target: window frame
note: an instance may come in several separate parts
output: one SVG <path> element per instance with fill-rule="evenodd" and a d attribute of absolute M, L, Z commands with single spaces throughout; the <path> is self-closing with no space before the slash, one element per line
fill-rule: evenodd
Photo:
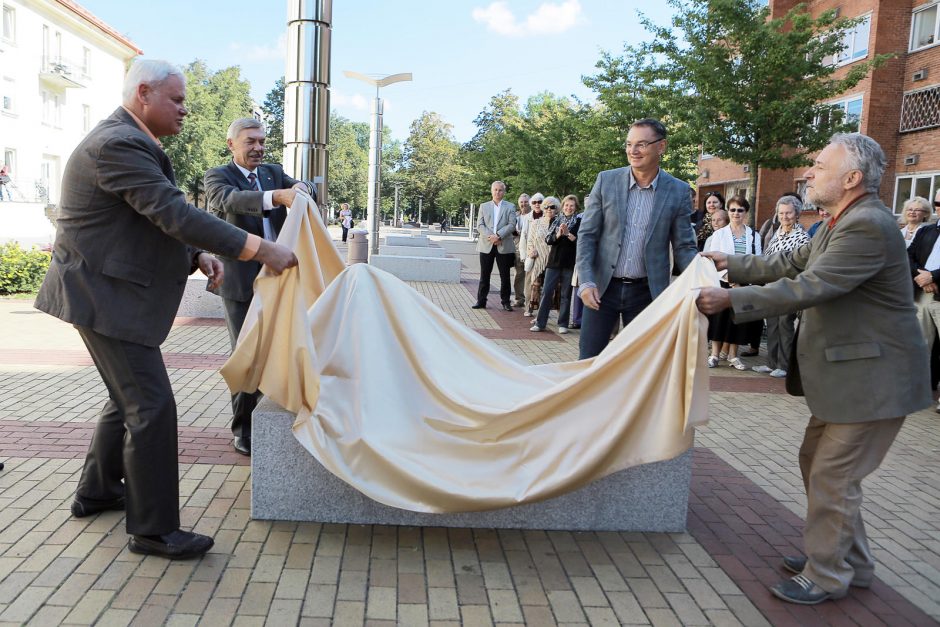
<path fill-rule="evenodd" d="M 0 15 L 0 37 L 3 41 L 13 44 L 16 44 L 16 33 L 17 29 L 16 18 L 16 9 L 9 5 L 3 3 Z M 8 36 L 5 32 L 5 28 L 7 23 L 6 16 L 11 15 L 10 23 L 11 27 L 11 34 Z"/>
<path fill-rule="evenodd" d="M 17 115 L 16 82 L 14 78 L 7 76 L 2 76 L 0 79 L 0 85 L 2 85 L 2 89 L 0 89 L 0 112 L 6 115 Z M 5 100 L 8 98 L 12 106 L 9 107 L 5 106 Z M 6 92 L 9 88 L 9 93 Z"/>
<path fill-rule="evenodd" d="M 858 123 L 858 128 L 856 132 L 861 132 L 864 108 L 864 91 L 862 93 L 844 96 L 836 100 L 828 101 L 822 104 L 835 107 L 841 107 L 843 114 L 843 123 L 848 115 L 848 105 L 850 102 L 861 101 L 861 111 L 859 112 Z M 814 123 L 818 128 L 820 120 L 820 116 L 817 116 L 814 121 Z"/>
<path fill-rule="evenodd" d="M 916 52 L 934 47 L 940 44 L 940 14 L 940 3 L 934 2 L 916 8 L 912 11 L 912 15 L 909 39 L 909 45 L 908 52 Z M 915 29 L 917 16 L 918 13 L 924 13 L 932 9 L 936 9 L 933 32 L 934 41 L 919 47 L 914 46 Z"/>
<path fill-rule="evenodd" d="M 891 208 L 893 215 L 900 216 L 902 212 L 897 209 L 899 205 L 898 200 L 898 196 L 900 189 L 900 183 L 902 179 L 911 179 L 910 194 L 899 203 L 903 208 L 903 202 L 915 196 L 917 179 L 929 179 L 931 187 L 927 199 L 930 203 L 940 189 L 940 170 L 931 170 L 931 171 L 897 174 L 895 177 L 895 185 L 892 198 L 893 203 Z"/>
<path fill-rule="evenodd" d="M 842 67 L 867 58 L 871 52 L 870 46 L 873 11 L 868 12 L 855 16 L 851 19 L 864 18 L 867 20 L 868 28 L 868 39 L 865 43 L 865 54 L 862 56 L 855 56 L 854 50 L 858 34 L 858 29 L 862 24 L 861 22 L 844 34 L 842 43 L 846 44 L 846 49 L 837 53 L 830 57 L 826 57 L 823 61 L 828 63 L 837 68 Z M 847 43 L 845 38 L 851 37 L 851 44 Z M 845 55 L 847 56 L 843 59 L 838 55 Z"/>

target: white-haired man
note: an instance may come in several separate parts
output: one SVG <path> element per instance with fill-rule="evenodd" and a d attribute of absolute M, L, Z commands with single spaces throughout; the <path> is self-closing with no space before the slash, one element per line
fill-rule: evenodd
<path fill-rule="evenodd" d="M 521 307 L 524 305 L 524 294 L 525 272 L 524 266 L 525 252 L 521 247 L 521 234 L 526 215 L 531 212 L 530 199 L 528 194 L 524 193 L 519 196 L 516 214 L 516 229 L 513 237 L 515 248 L 513 287 L 514 297 L 514 306 Z"/>
<path fill-rule="evenodd" d="M 297 191 L 303 191 L 316 199 L 314 186 L 296 180 L 288 176 L 279 164 L 264 164 L 266 133 L 261 122 L 253 118 L 238 118 L 229 125 L 226 142 L 233 158 L 228 164 L 210 169 L 206 172 L 204 182 L 209 211 L 218 217 L 248 232 L 269 241 L 274 242 L 287 217 L 287 209 L 292 203 Z M 259 261 L 231 259 L 222 257 L 226 281 L 218 288 L 218 293 L 223 299 L 226 323 L 233 351 L 253 296 L 253 283 L 261 268 Z M 233 445 L 237 453 L 251 455 L 251 415 L 260 397 L 260 392 L 239 392 L 232 395 L 233 419 L 232 423 Z"/>
<path fill-rule="evenodd" d="M 908 414 L 932 405 L 926 345 L 916 320 L 908 257 L 894 217 L 876 195 L 887 163 L 879 144 L 863 134 L 836 134 L 806 174 L 808 200 L 833 216 L 806 245 L 766 257 L 705 252 L 733 283 L 765 284 L 733 289 L 703 288 L 696 301 L 701 312 L 711 314 L 730 308 L 737 323 L 804 311 L 787 377 L 788 392 L 804 395 L 812 413 L 798 457 L 807 497 L 807 511 L 804 538 L 805 556 L 784 557 L 783 567 L 798 575 L 770 588 L 774 595 L 787 601 L 807 605 L 846 595 L 849 586 L 869 587 L 875 568 L 861 516 L 862 479 L 878 468 Z"/>
<path fill-rule="evenodd" d="M 290 249 L 247 233 L 190 205 L 175 184 L 173 168 L 157 137 L 178 134 L 187 113 L 185 79 L 179 70 L 165 61 L 145 60 L 133 64 L 124 82 L 123 105 L 89 132 L 73 152 L 65 168 L 52 261 L 34 306 L 76 326 L 110 394 L 98 420 L 71 510 L 77 518 L 108 510 L 125 510 L 130 551 L 178 559 L 200 556 L 214 544 L 211 537 L 180 530 L 176 404 L 159 346 L 166 339 L 182 297 L 187 275 L 200 267 L 214 287 L 223 281 L 223 265 L 205 250 L 234 258 L 258 260 L 278 273 L 298 262 Z"/>

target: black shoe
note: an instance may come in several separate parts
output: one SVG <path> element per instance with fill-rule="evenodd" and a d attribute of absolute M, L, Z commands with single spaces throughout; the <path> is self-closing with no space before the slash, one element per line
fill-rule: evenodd
<path fill-rule="evenodd" d="M 807 578 L 802 575 L 797 575 L 771 587 L 770 591 L 779 598 L 792 603 L 804 605 L 814 605 L 827 600 L 845 597 L 846 592 L 834 593 L 828 592 Z"/>
<path fill-rule="evenodd" d="M 485 309 L 487 304 L 483 303 L 477 303 L 473 305 L 470 307 L 473 309 Z"/>
<path fill-rule="evenodd" d="M 748 349 L 743 351 L 739 351 L 738 354 L 739 357 L 751 357 L 759 355 L 759 350 L 752 349 Z"/>
<path fill-rule="evenodd" d="M 125 497 L 120 497 L 110 500 L 89 500 L 76 495 L 71 506 L 71 512 L 74 517 L 79 518 L 90 516 L 105 511 L 123 511 L 125 508 Z"/>
<path fill-rule="evenodd" d="M 783 566 L 785 570 L 797 574 L 801 574 L 806 567 L 807 558 L 800 556 L 787 556 L 783 558 Z M 863 588 L 869 588 L 871 585 L 871 576 L 866 577 L 862 575 L 856 574 L 853 578 L 849 585 L 854 587 Z"/>
<path fill-rule="evenodd" d="M 159 536 L 150 536 L 132 535 L 128 542 L 128 547 L 131 552 L 147 555 L 155 555 L 171 559 L 188 559 L 202 555 L 214 545 L 214 541 L 211 537 L 178 529 L 167 534 Z"/>
<path fill-rule="evenodd" d="M 235 451 L 242 455 L 251 456 L 251 438 L 248 436 L 238 436 L 234 438 L 233 445 Z"/>
<path fill-rule="evenodd" d="M 504 303 L 501 307 L 504 311 L 508 312 L 512 312 L 513 310 L 512 306 L 508 303 Z"/>

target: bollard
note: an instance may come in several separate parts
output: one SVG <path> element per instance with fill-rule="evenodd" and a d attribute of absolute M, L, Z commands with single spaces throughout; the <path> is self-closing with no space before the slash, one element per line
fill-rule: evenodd
<path fill-rule="evenodd" d="M 368 231 L 361 229 L 351 229 L 348 233 L 348 238 L 347 265 L 359 263 L 368 263 Z"/>

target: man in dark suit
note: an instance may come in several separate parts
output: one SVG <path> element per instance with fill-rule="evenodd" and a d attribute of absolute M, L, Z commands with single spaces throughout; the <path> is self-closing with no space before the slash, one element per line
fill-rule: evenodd
<path fill-rule="evenodd" d="M 506 186 L 502 181 L 494 181 L 491 185 L 492 200 L 481 204 L 477 226 L 480 237 L 477 244 L 481 268 L 477 299 L 472 308 L 477 309 L 486 308 L 492 270 L 495 261 L 501 280 L 500 295 L 503 311 L 513 311 L 510 300 L 511 289 L 510 270 L 513 266 L 515 257 L 513 237 L 516 227 L 517 219 L 515 205 L 505 200 Z"/>
<path fill-rule="evenodd" d="M 209 211 L 218 217 L 248 232 L 269 241 L 275 241 L 287 215 L 287 207 L 291 205 L 298 190 L 307 193 L 316 199 L 314 187 L 290 178 L 278 164 L 263 164 L 266 135 L 262 123 L 252 118 L 241 118 L 232 122 L 227 133 L 227 144 L 234 158 L 228 164 L 208 170 L 205 175 L 205 187 Z M 243 261 L 223 257 L 222 262 L 226 278 L 218 291 L 224 302 L 225 319 L 233 351 L 253 295 L 253 283 L 262 265 L 254 260 Z M 234 449 L 244 455 L 251 455 L 251 415 L 260 397 L 260 392 L 250 393 L 240 392 L 232 395 Z"/>
<path fill-rule="evenodd" d="M 660 163 L 667 146 L 667 130 L 659 120 L 645 118 L 632 123 L 625 144 L 630 167 L 600 172 L 588 198 L 579 230 L 576 267 L 580 283 L 578 293 L 585 307 L 582 317 L 579 360 L 594 357 L 604 349 L 618 319 L 626 326 L 668 286 L 670 274 L 670 249 L 680 271 L 685 269 L 698 252 L 691 222 L 691 196 L 688 184 L 661 170 Z"/>
<path fill-rule="evenodd" d="M 917 232 L 907 250 L 909 259 L 910 270 L 914 283 L 915 301 L 918 317 L 924 337 L 931 350 L 931 387 L 935 388 L 938 377 L 935 345 L 940 327 L 940 263 L 940 223 L 931 225 L 924 225 Z M 934 198 L 935 209 L 940 217 L 940 191 Z M 940 403 L 934 409 L 940 413 Z"/>
<path fill-rule="evenodd" d="M 879 467 L 908 414 L 932 405 L 927 368 L 927 350 L 916 320 L 908 259 L 895 219 L 876 195 L 887 161 L 878 143 L 866 136 L 856 133 L 835 135 L 806 174 L 808 200 L 833 215 L 809 242 L 794 250 L 765 256 L 707 253 L 719 271 L 727 268 L 730 282 L 758 284 L 734 289 L 701 288 L 696 304 L 706 315 L 732 308 L 735 322 L 746 322 L 803 310 L 795 354 L 787 375 L 787 390 L 804 394 L 811 413 L 798 457 L 807 497 L 807 509 L 804 542 L 806 556 L 785 557 L 782 566 L 797 575 L 770 588 L 773 594 L 786 601 L 809 605 L 845 595 L 849 586 L 870 587 L 875 569 L 861 514 L 862 479 Z"/>
<path fill-rule="evenodd" d="M 125 510 L 130 551 L 180 559 L 201 555 L 213 545 L 212 537 L 180 530 L 176 404 L 159 346 L 166 339 L 182 297 L 187 275 L 200 267 L 213 287 L 222 282 L 224 268 L 209 252 L 266 263 L 276 274 L 298 262 L 291 250 L 245 232 L 190 205 L 175 184 L 173 169 L 157 138 L 179 133 L 185 116 L 185 79 L 179 70 L 165 61 L 145 60 L 133 64 L 124 82 L 123 105 L 97 126 L 77 146 L 65 168 L 52 261 L 34 306 L 76 326 L 110 394 L 99 418 L 70 512 L 78 518 L 107 510 Z"/>

